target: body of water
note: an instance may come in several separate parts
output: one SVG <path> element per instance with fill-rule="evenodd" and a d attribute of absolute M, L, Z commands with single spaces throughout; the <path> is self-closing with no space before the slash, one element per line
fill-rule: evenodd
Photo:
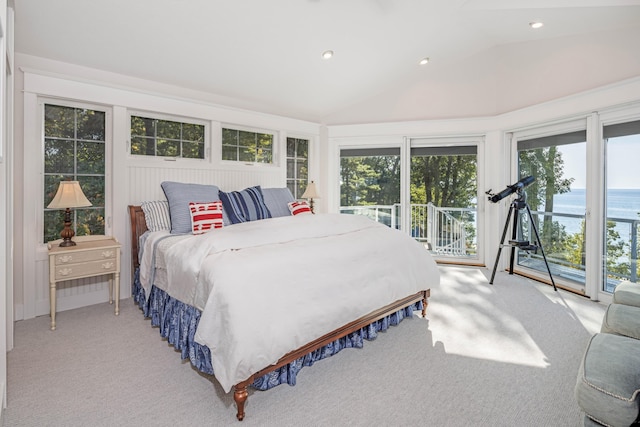
<path fill-rule="evenodd" d="M 607 193 L 607 216 L 612 218 L 639 219 L 640 209 L 640 189 L 610 189 Z M 554 212 L 584 215 L 586 207 L 586 189 L 574 189 L 569 192 L 562 194 L 558 194 L 554 196 Z"/>
<path fill-rule="evenodd" d="M 631 227 L 630 221 L 619 221 L 622 220 L 640 220 L 640 189 L 609 189 L 607 193 L 607 217 L 612 220 L 617 221 L 616 229 L 624 240 L 627 240 L 630 235 Z M 586 189 L 574 189 L 569 192 L 562 194 L 558 194 L 554 196 L 554 205 L 553 209 L 554 213 L 572 214 L 584 216 L 586 208 Z M 554 215 L 554 220 L 565 226 L 565 230 L 569 233 L 574 234 L 580 232 L 583 217 L 579 218 L 562 217 Z"/>

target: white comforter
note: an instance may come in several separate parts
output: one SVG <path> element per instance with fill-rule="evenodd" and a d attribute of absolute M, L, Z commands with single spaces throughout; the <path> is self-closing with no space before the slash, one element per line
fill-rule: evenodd
<path fill-rule="evenodd" d="M 287 353 L 321 336 L 394 301 L 439 284 L 439 273 L 435 263 L 424 247 L 405 234 L 361 216 L 331 214 L 284 217 L 238 224 L 175 242 L 166 251 L 164 258 L 169 276 L 167 291 L 171 296 L 201 309 L 202 313 L 196 335 L 196 341 L 210 348 L 215 376 L 227 393 L 236 384 L 247 379 L 254 373 L 276 362 Z"/>

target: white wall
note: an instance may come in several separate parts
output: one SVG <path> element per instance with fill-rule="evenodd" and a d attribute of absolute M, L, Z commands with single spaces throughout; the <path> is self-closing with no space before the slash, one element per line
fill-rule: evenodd
<path fill-rule="evenodd" d="M 12 222 L 13 218 L 12 203 L 13 190 L 11 185 L 12 181 L 13 154 L 12 133 L 12 103 L 13 89 L 12 82 L 13 60 L 13 3 L 8 4 L 6 0 L 0 0 L 0 114 L 0 398 L 3 402 L 0 406 L 0 420 L 6 404 L 7 392 L 6 388 L 7 368 L 7 361 L 6 352 L 13 347 L 13 328 L 12 317 L 13 313 L 12 292 L 13 270 L 12 266 L 13 244 Z"/>
<path fill-rule="evenodd" d="M 41 243 L 42 179 L 42 121 L 41 112 L 43 100 L 79 101 L 85 104 L 103 106 L 111 122 L 111 165 L 106 172 L 108 207 L 106 214 L 107 233 L 115 236 L 122 244 L 121 297 L 130 296 L 130 238 L 127 205 L 164 198 L 160 185 L 164 180 L 215 184 L 226 190 L 236 190 L 258 184 L 267 187 L 286 186 L 285 144 L 287 135 L 311 139 L 314 161 L 311 165 L 311 179 L 318 169 L 318 153 L 319 125 L 298 120 L 230 108 L 179 95 L 180 89 L 103 72 L 24 55 L 16 55 L 17 66 L 16 91 L 22 94 L 16 101 L 16 151 L 15 190 L 19 196 L 15 208 L 16 215 L 15 234 L 22 247 L 16 250 L 15 268 L 21 272 L 14 282 L 16 319 L 28 318 L 49 313 L 47 248 Z M 208 122 L 214 154 L 205 161 L 148 159 L 134 158 L 128 155 L 129 115 L 130 110 L 199 119 Z M 274 131 L 277 136 L 274 166 L 230 164 L 217 160 L 214 152 L 220 148 L 221 126 L 225 124 L 243 126 Z M 107 282 L 98 278 L 66 282 L 58 288 L 58 311 L 108 301 Z"/>

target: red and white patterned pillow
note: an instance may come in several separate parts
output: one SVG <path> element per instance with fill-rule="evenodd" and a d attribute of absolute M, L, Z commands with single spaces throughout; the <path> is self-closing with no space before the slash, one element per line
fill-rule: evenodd
<path fill-rule="evenodd" d="M 308 213 L 309 214 L 313 213 L 312 212 L 309 206 L 306 201 L 295 201 L 293 202 L 289 202 L 288 205 L 292 215 L 304 214 Z"/>
<path fill-rule="evenodd" d="M 190 202 L 189 205 L 191 216 L 192 234 L 202 234 L 211 230 L 223 227 L 223 207 L 222 202 L 219 200 L 214 202 L 200 203 Z"/>

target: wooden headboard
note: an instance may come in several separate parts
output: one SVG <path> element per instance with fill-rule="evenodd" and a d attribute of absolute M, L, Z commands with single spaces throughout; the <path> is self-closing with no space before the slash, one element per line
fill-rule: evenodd
<path fill-rule="evenodd" d="M 132 265 L 132 277 L 140 263 L 138 258 L 139 250 L 139 237 L 148 230 L 146 223 L 145 216 L 141 206 L 130 205 L 128 206 L 131 226 L 131 243 Z"/>

